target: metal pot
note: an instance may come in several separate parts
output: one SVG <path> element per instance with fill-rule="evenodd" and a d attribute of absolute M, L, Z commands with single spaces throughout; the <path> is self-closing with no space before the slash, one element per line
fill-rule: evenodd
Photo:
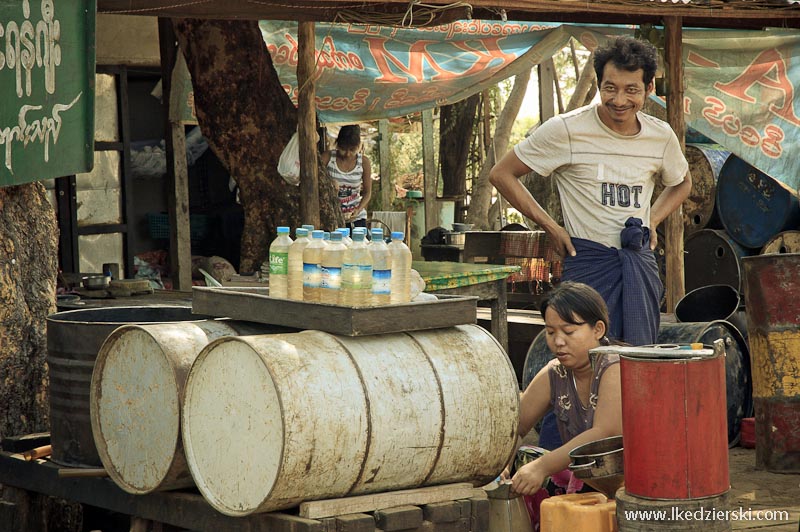
<path fill-rule="evenodd" d="M 100 290 L 108 288 L 110 281 L 110 276 L 100 275 L 89 275 L 82 278 L 82 283 L 85 288 L 91 290 Z"/>
<path fill-rule="evenodd" d="M 597 477 L 617 474 L 623 471 L 623 437 L 619 435 L 595 441 L 579 446 L 568 453 L 572 461 L 569 467 L 579 478 L 587 477 Z"/>
<path fill-rule="evenodd" d="M 465 233 L 461 232 L 445 232 L 444 235 L 444 241 L 446 245 L 463 246 L 465 242 Z"/>

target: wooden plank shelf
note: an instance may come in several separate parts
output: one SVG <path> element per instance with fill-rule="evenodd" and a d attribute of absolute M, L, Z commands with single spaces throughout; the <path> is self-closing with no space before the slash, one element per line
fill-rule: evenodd
<path fill-rule="evenodd" d="M 392 333 L 448 327 L 464 324 L 475 324 L 478 297 L 472 296 L 437 295 L 437 301 L 426 301 L 371 307 L 350 307 L 269 297 L 269 288 L 223 287 L 193 287 L 192 313 L 298 328 L 318 330 L 340 335 L 355 336 Z"/>

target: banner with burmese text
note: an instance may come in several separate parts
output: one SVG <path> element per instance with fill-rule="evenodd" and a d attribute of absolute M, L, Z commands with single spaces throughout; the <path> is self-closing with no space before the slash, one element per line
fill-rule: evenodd
<path fill-rule="evenodd" d="M 471 20 L 422 29 L 408 29 L 349 24 L 316 24 L 317 65 L 316 96 L 318 114 L 323 123 L 349 123 L 403 115 L 459 101 L 537 64 L 564 47 L 572 36 L 590 51 L 614 36 L 634 33 L 634 27 L 585 25 L 579 26 L 529 22 L 508 22 Z M 800 157 L 790 155 L 800 153 L 800 102 L 794 88 L 800 86 L 800 34 L 792 30 L 711 30 L 683 29 L 683 48 L 686 83 L 684 105 L 687 124 L 795 192 L 800 184 Z M 261 21 L 260 25 L 263 37 L 287 94 L 296 102 L 297 90 L 296 70 L 297 58 L 296 22 Z"/>

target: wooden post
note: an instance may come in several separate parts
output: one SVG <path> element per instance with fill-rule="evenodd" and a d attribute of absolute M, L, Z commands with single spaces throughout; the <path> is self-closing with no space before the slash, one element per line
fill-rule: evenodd
<path fill-rule="evenodd" d="M 667 100 L 667 120 L 675 132 L 685 153 L 685 119 L 683 109 L 684 83 L 682 52 L 682 17 L 671 16 L 664 19 L 666 35 L 665 61 L 667 68 L 668 91 Z M 684 226 L 681 206 L 668 216 L 665 223 L 666 287 L 665 285 L 667 312 L 672 312 L 678 302 L 685 295 L 684 272 Z"/>
<path fill-rule="evenodd" d="M 381 200 L 382 210 L 386 211 L 390 211 L 393 198 L 394 198 L 393 189 L 394 182 L 392 178 L 391 170 L 390 141 L 389 123 L 388 119 L 382 119 L 378 121 L 378 130 L 379 136 L 378 147 L 378 151 L 380 174 Z"/>
<path fill-rule="evenodd" d="M 300 157 L 300 210 L 302 223 L 320 227 L 320 207 L 318 183 L 318 162 L 316 144 L 315 85 L 314 79 L 315 73 L 315 22 L 300 21 L 298 25 L 298 53 L 297 80 L 299 89 L 298 94 L 298 134 Z"/>
<path fill-rule="evenodd" d="M 433 127 L 433 113 L 432 109 L 422 110 L 423 161 L 424 197 L 425 221 L 425 227 L 426 233 L 439 225 L 437 194 L 438 182 L 434 154 Z"/>
<path fill-rule="evenodd" d="M 540 111 L 540 122 L 543 123 L 554 116 L 555 103 L 554 94 L 555 76 L 553 59 L 543 61 L 538 67 Z"/>
<path fill-rule="evenodd" d="M 181 122 L 170 118 L 171 93 L 172 83 L 178 49 L 171 19 L 158 18 L 162 79 L 162 97 L 165 109 L 164 119 L 167 168 L 167 189 L 170 232 L 170 261 L 173 290 L 191 291 L 191 248 L 188 173 L 184 127 Z"/>

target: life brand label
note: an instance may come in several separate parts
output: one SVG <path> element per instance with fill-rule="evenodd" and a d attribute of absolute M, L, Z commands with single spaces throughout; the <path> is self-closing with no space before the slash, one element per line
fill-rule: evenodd
<path fill-rule="evenodd" d="M 288 275 L 288 252 L 270 252 L 269 255 L 270 275 Z"/>

